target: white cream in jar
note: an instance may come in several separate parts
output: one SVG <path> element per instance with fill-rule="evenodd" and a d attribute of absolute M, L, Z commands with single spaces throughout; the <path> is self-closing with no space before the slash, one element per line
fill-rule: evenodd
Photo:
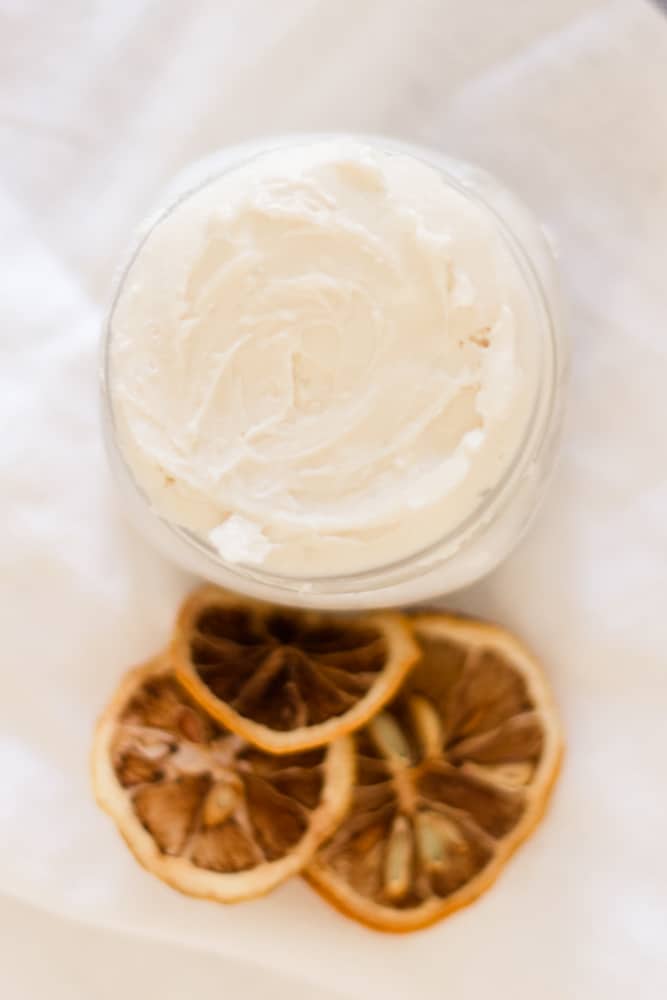
<path fill-rule="evenodd" d="M 109 325 L 108 385 L 118 448 L 141 490 L 161 516 L 208 541 L 226 564 L 248 565 L 280 575 L 313 578 L 364 572 L 407 558 L 457 529 L 499 481 L 520 448 L 534 408 L 538 359 L 534 308 L 522 274 L 488 210 L 445 181 L 440 172 L 419 158 L 349 138 L 283 146 L 242 162 L 185 197 L 149 231 L 124 276 Z"/>

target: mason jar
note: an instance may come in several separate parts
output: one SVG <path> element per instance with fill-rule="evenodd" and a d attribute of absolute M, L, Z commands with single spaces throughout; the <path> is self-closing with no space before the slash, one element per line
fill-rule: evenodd
<path fill-rule="evenodd" d="M 102 364 L 103 429 L 110 465 L 129 514 L 139 531 L 169 558 L 194 574 L 230 589 L 276 603 L 324 609 L 359 609 L 426 602 L 461 588 L 486 575 L 508 555 L 526 529 L 545 490 L 557 446 L 563 408 L 568 351 L 562 324 L 554 254 L 541 226 L 520 200 L 483 169 L 427 149 L 380 137 L 348 136 L 380 151 L 410 155 L 436 169 L 444 182 L 480 208 L 488 217 L 519 272 L 531 310 L 531 333 L 536 360 L 531 377 L 535 379 L 532 408 L 522 439 L 495 482 L 481 492 L 455 526 L 450 526 L 431 544 L 389 563 L 345 574 L 320 572 L 310 576 L 271 572 L 262 566 L 226 561 L 206 536 L 188 529 L 177 517 L 158 510 L 133 474 L 118 433 L 110 350 L 115 334 L 115 311 L 126 284 L 132 280 L 133 264 L 148 238 L 186 199 L 226 173 L 265 152 L 291 145 L 341 138 L 335 135 L 275 137 L 223 150 L 183 171 L 165 194 L 155 212 L 141 225 L 119 274 L 104 326 Z"/>

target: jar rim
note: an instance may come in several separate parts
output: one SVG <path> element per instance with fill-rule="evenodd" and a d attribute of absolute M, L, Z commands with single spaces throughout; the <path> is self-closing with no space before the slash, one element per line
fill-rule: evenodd
<path fill-rule="evenodd" d="M 266 596 L 280 594 L 286 602 L 307 593 L 316 599 L 382 591 L 409 582 L 425 571 L 434 572 L 465 545 L 471 543 L 504 510 L 526 475 L 535 465 L 549 437 L 557 402 L 558 373 L 562 367 L 557 327 L 542 280 L 528 252 L 499 211 L 477 190 L 465 184 L 448 170 L 445 162 L 450 158 L 424 147 L 380 136 L 350 133 L 297 133 L 224 148 L 192 166 L 189 173 L 201 172 L 197 180 L 183 188 L 143 223 L 122 269 L 118 272 L 102 333 L 101 383 L 105 445 L 113 468 L 138 501 L 163 527 L 182 550 L 203 561 L 214 580 L 224 573 L 229 586 Z M 307 577 L 274 573 L 258 567 L 225 561 L 204 537 L 160 514 L 136 479 L 118 443 L 111 388 L 110 351 L 114 313 L 127 278 L 136 259 L 152 232 L 184 201 L 226 173 L 275 149 L 343 139 L 362 142 L 389 154 L 398 153 L 409 155 L 433 168 L 461 195 L 484 209 L 491 216 L 501 240 L 516 265 L 536 311 L 543 351 L 538 368 L 539 380 L 523 432 L 512 457 L 495 484 L 485 492 L 466 517 L 438 539 L 398 559 L 365 570 Z M 224 168 L 214 166 L 222 153 L 228 158 Z"/>

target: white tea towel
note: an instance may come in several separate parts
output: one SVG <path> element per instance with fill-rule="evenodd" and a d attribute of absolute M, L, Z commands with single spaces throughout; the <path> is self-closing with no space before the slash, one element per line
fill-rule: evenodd
<path fill-rule="evenodd" d="M 644 0 L 465 0 L 204 0 L 200 2 L 0 0 L 0 158 L 1 308 L 0 605 L 2 650 L 0 670 L 0 891 L 85 921 L 210 949 L 352 995 L 561 1000 L 667 996 L 667 336 L 667 19 Z M 231 142 L 291 129 L 389 132 L 481 163 L 515 188 L 544 220 L 557 242 L 574 346 L 571 396 L 562 460 L 545 506 L 522 546 L 499 571 L 452 603 L 514 626 L 546 660 L 562 709 L 570 748 L 548 820 L 512 861 L 497 886 L 475 906 L 426 932 L 387 939 L 343 919 L 297 880 L 260 902 L 228 908 L 182 898 L 140 870 L 91 796 L 87 759 L 94 720 L 125 668 L 157 649 L 166 639 L 175 607 L 192 581 L 159 558 L 125 523 L 105 466 L 98 425 L 97 339 L 113 269 L 128 234 L 170 176 L 188 162 Z"/>

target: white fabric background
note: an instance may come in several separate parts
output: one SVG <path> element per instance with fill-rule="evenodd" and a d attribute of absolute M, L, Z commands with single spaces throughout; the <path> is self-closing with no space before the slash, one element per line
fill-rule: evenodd
<path fill-rule="evenodd" d="M 119 2 L 0 0 L 0 225 L 1 281 L 0 616 L 4 650 L 0 662 L 0 892 L 79 920 L 206 949 L 354 996 L 498 998 L 554 1000 L 626 997 L 631 988 L 648 1000 L 667 994 L 667 325 L 667 21 L 643 0 L 403 0 L 127 0 Z M 510 865 L 497 887 L 477 905 L 430 931 L 397 940 L 368 932 L 340 918 L 298 881 L 251 905 L 229 908 L 183 899 L 140 871 L 92 800 L 86 765 L 94 719 L 124 668 L 160 646 L 188 579 L 162 561 L 125 524 L 105 468 L 98 431 L 96 353 L 99 324 L 114 267 L 130 230 L 177 168 L 221 145 L 269 132 L 339 128 L 390 133 L 478 161 L 516 188 L 546 222 L 558 244 L 574 348 L 571 398 L 562 459 L 549 498 L 528 538 L 501 570 L 451 603 L 515 626 L 547 661 L 568 730 L 569 755 L 548 821 Z"/>

